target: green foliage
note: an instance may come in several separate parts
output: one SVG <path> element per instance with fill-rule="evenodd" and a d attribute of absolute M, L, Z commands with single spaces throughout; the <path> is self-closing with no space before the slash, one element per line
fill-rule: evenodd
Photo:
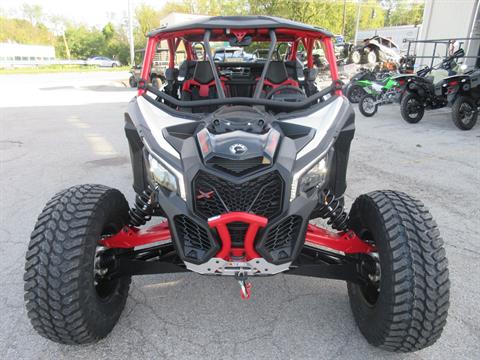
<path fill-rule="evenodd" d="M 160 23 L 160 11 L 150 6 L 151 5 L 142 4 L 136 8 L 135 13 L 136 18 L 138 22 L 137 33 L 141 36 L 145 37 L 148 32 L 155 28 L 159 27 Z"/>
<path fill-rule="evenodd" d="M 412 0 L 399 2 L 393 2 L 390 0 L 386 9 L 386 13 L 385 26 L 392 26 L 413 24 L 416 25 L 420 24 L 422 22 L 424 7 L 424 2 L 420 3 L 417 1 Z"/>
<path fill-rule="evenodd" d="M 114 25 L 110 22 L 106 24 L 102 30 L 102 33 L 106 41 L 110 41 L 114 36 L 115 34 L 115 30 Z"/>
<path fill-rule="evenodd" d="M 0 42 L 13 41 L 24 44 L 28 44 L 49 45 L 54 43 L 54 35 L 41 23 L 34 25 L 32 25 L 29 21 L 21 19 L 10 19 L 0 16 Z"/>
<path fill-rule="evenodd" d="M 43 11 L 40 5 L 36 4 L 30 5 L 26 3 L 25 2 L 22 6 L 22 10 L 24 15 L 29 21 L 32 25 L 36 24 L 41 23 L 41 22 L 43 18 Z"/>

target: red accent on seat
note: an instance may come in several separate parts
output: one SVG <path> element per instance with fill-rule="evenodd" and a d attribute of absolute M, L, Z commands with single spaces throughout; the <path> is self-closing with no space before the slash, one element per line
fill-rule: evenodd
<path fill-rule="evenodd" d="M 195 86 L 199 87 L 199 96 L 202 97 L 208 97 L 209 93 L 210 87 L 216 87 L 215 80 L 210 81 L 209 83 L 203 84 L 193 79 L 188 79 L 183 82 L 182 91 L 192 92 L 191 87 Z M 225 82 L 228 79 L 224 77 L 220 77 L 221 85 L 225 93 L 227 93 L 226 89 Z"/>
<path fill-rule="evenodd" d="M 347 254 L 364 253 L 370 253 L 375 251 L 375 247 L 363 241 L 352 231 L 335 233 L 311 224 L 309 224 L 308 227 L 305 240 L 305 245 L 318 245 L 330 249 L 343 252 Z"/>
<path fill-rule="evenodd" d="M 199 87 L 199 95 L 202 97 L 208 97 L 209 93 L 209 90 L 211 86 L 215 86 L 215 81 L 213 80 L 210 82 L 206 84 L 202 84 L 197 81 L 193 79 L 188 79 L 190 80 L 185 80 L 182 87 L 182 91 L 192 92 L 191 91 L 191 86 L 195 86 Z"/>
<path fill-rule="evenodd" d="M 288 85 L 292 86 L 299 87 L 299 83 L 298 82 L 290 78 L 278 84 L 272 82 L 267 79 L 264 80 L 264 85 L 267 86 L 271 87 L 273 89 L 277 88 L 281 86 Z"/>
<path fill-rule="evenodd" d="M 231 212 L 208 219 L 209 226 L 216 229 L 222 242 L 221 250 L 217 253 L 215 257 L 221 258 L 226 260 L 230 260 L 232 256 L 237 257 L 245 257 L 247 261 L 252 259 L 262 257 L 254 250 L 254 244 L 255 238 L 259 229 L 264 227 L 268 224 L 268 219 L 264 217 L 244 212 Z M 249 224 L 249 226 L 244 239 L 244 248 L 232 248 L 231 237 L 227 225 L 227 224 L 234 222 L 241 222 Z"/>
<path fill-rule="evenodd" d="M 169 239 L 171 238 L 168 222 L 165 221 L 161 223 L 144 229 L 140 229 L 133 227 L 125 227 L 118 233 L 112 236 L 99 241 L 100 244 L 109 248 L 131 248 L 156 242 Z"/>

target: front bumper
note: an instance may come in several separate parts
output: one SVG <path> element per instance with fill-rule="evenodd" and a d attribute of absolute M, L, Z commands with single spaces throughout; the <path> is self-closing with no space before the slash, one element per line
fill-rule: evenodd
<path fill-rule="evenodd" d="M 289 264 L 297 257 L 303 246 L 309 218 L 317 202 L 315 198 L 309 199 L 305 197 L 299 197 L 291 202 L 283 196 L 282 203 L 278 215 L 270 218 L 246 212 L 247 208 L 241 209 L 242 217 L 234 217 L 238 212 L 224 212 L 220 217 L 214 216 L 207 218 L 197 211 L 198 208 L 194 204 L 197 199 L 192 199 L 191 192 L 187 193 L 187 203 L 174 194 L 166 194 L 160 190 L 157 196 L 160 205 L 169 222 L 172 239 L 180 258 L 187 264 L 198 265 L 204 265 L 214 258 L 227 258 L 232 249 L 234 254 L 246 259 L 262 258 L 269 263 L 274 265 Z M 262 226 L 258 226 L 253 234 L 251 228 L 252 221 L 249 217 L 263 219 Z M 222 225 L 216 225 L 216 219 L 220 218 L 226 222 Z M 243 253 L 235 253 L 235 249 L 243 249 Z M 243 240 L 239 243 L 239 236 Z M 191 201 L 193 206 L 188 206 Z M 257 199 L 261 196 L 259 192 Z"/>

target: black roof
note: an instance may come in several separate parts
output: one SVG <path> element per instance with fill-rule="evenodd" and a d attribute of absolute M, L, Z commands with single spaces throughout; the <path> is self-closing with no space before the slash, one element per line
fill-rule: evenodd
<path fill-rule="evenodd" d="M 319 27 L 313 26 L 290 20 L 277 17 L 267 16 L 216 16 L 212 17 L 206 16 L 203 18 L 198 18 L 190 21 L 182 22 L 170 25 L 168 23 L 163 25 L 159 28 L 151 31 L 148 35 L 150 37 L 163 33 L 167 33 L 185 30 L 202 28 L 209 29 L 228 29 L 226 28 L 234 29 L 263 28 L 269 29 L 282 28 L 307 31 L 315 32 L 322 36 L 332 37 L 334 35 L 326 30 Z"/>

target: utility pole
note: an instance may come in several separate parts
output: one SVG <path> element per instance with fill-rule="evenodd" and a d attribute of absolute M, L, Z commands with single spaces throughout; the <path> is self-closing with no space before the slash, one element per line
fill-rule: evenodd
<path fill-rule="evenodd" d="M 128 7 L 129 35 L 130 55 L 130 65 L 133 66 L 134 64 L 134 47 L 133 28 L 133 23 L 132 4 L 132 0 L 128 0 Z"/>
<path fill-rule="evenodd" d="M 345 36 L 345 29 L 346 13 L 346 0 L 344 0 L 343 3 L 343 9 L 342 26 L 342 35 Z"/>
<path fill-rule="evenodd" d="M 62 36 L 65 48 L 66 55 L 68 60 L 72 59 L 71 58 L 71 54 L 68 45 L 67 40 L 66 38 L 64 29 L 62 29 Z"/>
<path fill-rule="evenodd" d="M 360 15 L 361 4 L 361 0 L 359 0 L 358 3 L 357 8 L 356 25 L 355 32 L 354 43 L 356 46 L 357 42 L 357 39 L 359 27 Z"/>

